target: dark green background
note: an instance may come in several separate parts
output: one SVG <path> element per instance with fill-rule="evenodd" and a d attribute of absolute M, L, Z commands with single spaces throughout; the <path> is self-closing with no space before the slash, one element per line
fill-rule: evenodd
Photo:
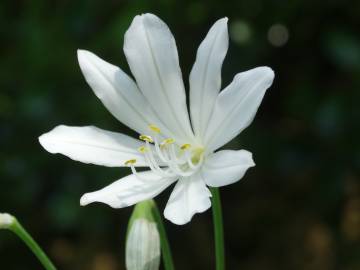
<path fill-rule="evenodd" d="M 60 269 L 93 270 L 124 269 L 124 246 L 125 232 L 131 208 L 115 210 L 98 203 L 84 208 L 79 206 L 79 198 L 85 192 L 98 189 L 128 173 L 126 169 L 98 167 L 79 163 L 58 155 L 51 155 L 42 149 L 37 140 L 38 136 L 59 124 L 78 125 L 93 125 L 115 131 L 130 132 L 108 113 L 86 84 L 78 66 L 76 55 L 77 48 L 87 49 L 130 72 L 122 51 L 123 36 L 133 17 L 138 14 L 152 12 L 162 18 L 172 30 L 177 41 L 184 78 L 186 83 L 198 46 L 215 20 L 227 15 L 231 32 L 230 48 L 223 69 L 223 85 L 227 85 L 236 73 L 261 65 L 267 65 L 275 69 L 276 79 L 268 92 L 252 125 L 229 145 L 238 149 L 243 148 L 253 152 L 257 166 L 249 171 L 241 182 L 222 188 L 228 269 L 255 270 L 287 270 L 291 269 L 326 270 L 336 269 L 347 270 L 360 269 L 360 107 L 360 1 L 283 1 L 279 0 L 219 1 L 65 1 L 9 1 L 0 2 L 0 147 L 0 210 L 15 214 L 48 252 Z M 166 223 L 178 269 L 214 269 L 211 211 L 194 217 L 191 223 L 185 226 L 177 226 Z M 0 231 L 0 269 L 40 269 L 38 262 L 19 240 L 9 232 Z M 269 28 L 278 22 L 289 30 L 289 41 L 281 47 L 273 46 L 268 39 Z M 169 195 L 168 190 L 156 199 L 162 210 Z"/>

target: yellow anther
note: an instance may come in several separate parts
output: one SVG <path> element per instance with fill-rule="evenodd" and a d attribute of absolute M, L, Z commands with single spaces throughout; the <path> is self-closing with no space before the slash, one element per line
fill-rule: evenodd
<path fill-rule="evenodd" d="M 150 136 L 146 135 L 141 135 L 140 134 L 139 139 L 145 141 L 146 142 L 153 143 L 153 140 Z"/>
<path fill-rule="evenodd" d="M 145 153 L 149 151 L 149 149 L 147 147 L 143 146 L 142 146 L 138 148 L 138 151 L 141 153 Z"/>
<path fill-rule="evenodd" d="M 129 159 L 131 160 L 127 160 L 124 164 L 124 165 L 129 166 L 130 165 L 134 165 L 136 163 L 136 159 Z"/>
<path fill-rule="evenodd" d="M 183 150 L 187 150 L 187 149 L 191 148 L 191 145 L 187 143 L 182 145 L 181 145 L 180 149 Z"/>
<path fill-rule="evenodd" d="M 168 138 L 166 139 L 161 142 L 161 146 L 165 146 L 171 144 L 175 142 L 175 140 L 171 138 Z"/>
<path fill-rule="evenodd" d="M 160 128 L 159 128 L 155 125 L 154 124 L 150 124 L 149 127 L 149 129 L 156 133 L 160 133 Z"/>

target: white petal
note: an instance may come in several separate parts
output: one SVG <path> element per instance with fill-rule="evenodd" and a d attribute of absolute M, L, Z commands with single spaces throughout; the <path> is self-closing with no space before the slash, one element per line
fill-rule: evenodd
<path fill-rule="evenodd" d="M 184 88 L 175 41 L 167 25 L 157 17 L 151 14 L 144 14 L 146 15 L 136 16 L 125 35 L 124 50 L 126 56 L 130 67 L 140 89 L 159 117 L 168 128 L 176 134 L 189 140 L 193 137 L 186 105 L 186 98 Z"/>
<path fill-rule="evenodd" d="M 274 72 L 269 67 L 259 67 L 236 75 L 232 83 L 223 90 L 219 95 L 216 102 L 212 116 L 210 120 L 205 139 L 205 145 L 207 145 L 209 151 L 217 149 L 228 142 L 236 136 L 251 123 L 263 98 L 266 91 L 272 84 L 274 77 Z"/>
<path fill-rule="evenodd" d="M 213 107 L 221 87 L 221 69 L 224 58 L 228 49 L 228 37 L 227 18 L 224 18 L 217 21 L 212 27 L 198 49 L 195 63 L 190 74 L 190 108 L 192 124 L 197 137 L 202 138 L 206 130 Z"/>
<path fill-rule="evenodd" d="M 251 153 L 245 150 L 240 150 L 236 151 L 230 150 L 223 150 L 208 156 L 202 167 L 202 176 L 207 185 L 214 187 L 218 187 L 228 185 L 238 181 L 242 178 L 247 170 L 251 167 L 255 166 Z"/>
<path fill-rule="evenodd" d="M 211 194 L 207 187 L 202 179 L 200 174 L 196 174 L 192 176 L 180 179 L 172 192 L 168 202 L 164 211 L 165 218 L 178 225 L 182 225 L 190 221 L 194 214 L 201 213 L 205 211 L 212 205 L 210 200 Z"/>
<path fill-rule="evenodd" d="M 161 123 L 157 118 L 150 106 L 132 79 L 128 76 L 118 67 L 106 62 L 91 52 L 83 50 L 78 50 L 78 60 L 82 71 L 87 82 L 91 87 L 97 96 L 105 106 L 118 120 L 139 133 L 149 133 L 148 125 L 155 123 L 161 128 L 163 133 L 167 133 L 169 136 L 173 136 Z"/>
<path fill-rule="evenodd" d="M 121 208 L 130 206 L 144 200 L 150 199 L 156 196 L 175 181 L 177 179 L 171 178 L 162 178 L 150 171 L 148 171 L 139 173 L 141 179 L 132 174 L 121 179 L 100 190 L 93 192 L 84 194 L 79 201 L 82 206 L 95 202 L 105 203 L 114 208 Z"/>
<path fill-rule="evenodd" d="M 141 155 L 137 149 L 144 143 L 126 135 L 118 133 L 103 130 L 93 126 L 77 127 L 72 127 L 61 125 L 48 132 L 39 137 L 40 144 L 49 152 L 54 154 L 59 153 L 64 155 L 74 160 L 82 162 L 112 167 L 117 167 L 124 166 L 124 162 L 130 159 L 136 159 L 137 161 L 136 166 L 147 166 L 142 154 Z"/>

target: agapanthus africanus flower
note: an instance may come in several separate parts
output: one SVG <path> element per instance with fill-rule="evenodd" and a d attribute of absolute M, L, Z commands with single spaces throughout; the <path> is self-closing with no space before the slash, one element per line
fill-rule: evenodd
<path fill-rule="evenodd" d="M 214 152 L 235 137 L 251 123 L 266 91 L 273 82 L 274 72 L 269 67 L 259 67 L 237 74 L 231 83 L 221 91 L 221 67 L 228 48 L 227 18 L 220 19 L 212 27 L 197 51 L 196 60 L 191 71 L 189 82 L 190 116 L 187 109 L 185 89 L 179 64 L 176 44 L 172 34 L 166 24 L 153 14 L 145 14 L 135 17 L 125 35 L 124 44 L 124 51 L 135 81 L 117 67 L 104 61 L 89 51 L 79 50 L 78 55 L 79 64 L 87 82 L 108 110 L 121 122 L 140 134 L 139 139 L 135 139 L 123 134 L 103 130 L 93 126 L 77 127 L 59 126 L 39 138 L 41 145 L 50 153 L 60 153 L 81 162 L 112 167 L 131 167 L 132 174 L 119 180 L 100 190 L 83 195 L 80 202 L 82 206 L 94 202 L 101 202 L 115 208 L 122 208 L 156 196 L 172 184 L 176 182 L 164 212 L 166 218 L 176 224 L 184 224 L 190 221 L 194 214 L 206 211 L 211 205 L 211 194 L 207 186 L 218 187 L 232 184 L 243 177 L 248 168 L 255 165 L 251 153 L 245 150 L 225 150 Z M 137 167 L 150 167 L 147 171 L 137 171 Z"/>

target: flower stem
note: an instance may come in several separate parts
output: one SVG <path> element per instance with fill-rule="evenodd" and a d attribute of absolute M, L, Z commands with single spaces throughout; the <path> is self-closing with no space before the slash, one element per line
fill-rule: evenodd
<path fill-rule="evenodd" d="M 162 217 L 157 206 L 155 205 L 152 210 L 154 218 L 157 224 L 160 236 L 161 247 L 163 259 L 164 267 L 167 270 L 175 270 L 170 247 L 165 228 L 162 218 Z"/>
<path fill-rule="evenodd" d="M 214 231 L 215 244 L 216 264 L 216 270 L 225 270 L 225 259 L 224 236 L 223 224 L 222 213 L 222 209 L 221 204 L 220 193 L 218 188 L 210 188 L 212 195 L 212 211 L 213 215 Z"/>
<path fill-rule="evenodd" d="M 55 266 L 53 264 L 44 252 L 31 236 L 22 226 L 17 220 L 15 217 L 14 220 L 8 229 L 9 229 L 15 233 L 19 238 L 23 240 L 23 241 L 29 248 L 39 260 L 46 270 L 56 270 Z"/>

